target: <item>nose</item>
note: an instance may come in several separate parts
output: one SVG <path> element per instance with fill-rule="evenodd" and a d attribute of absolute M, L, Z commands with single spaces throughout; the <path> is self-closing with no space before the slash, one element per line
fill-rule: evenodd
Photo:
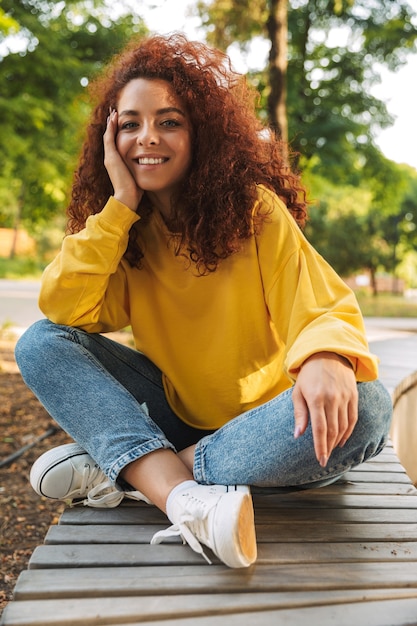
<path fill-rule="evenodd" d="M 159 139 L 157 131 L 154 125 L 150 123 L 144 123 L 139 129 L 137 136 L 137 143 L 142 146 L 151 145 L 155 145 L 159 143 Z"/>

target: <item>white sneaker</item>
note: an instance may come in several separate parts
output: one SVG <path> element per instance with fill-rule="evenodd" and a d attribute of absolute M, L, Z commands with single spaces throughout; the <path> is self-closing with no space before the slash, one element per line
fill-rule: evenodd
<path fill-rule="evenodd" d="M 156 544 L 171 536 L 180 536 L 196 552 L 202 554 L 207 561 L 211 562 L 204 552 L 200 542 L 211 549 L 221 561 L 232 568 L 240 568 L 247 567 L 256 561 L 257 550 L 253 508 L 249 487 L 245 486 L 198 485 L 182 492 L 174 497 L 171 514 L 174 524 L 166 530 L 157 532 L 151 540 L 151 544 Z"/>
<path fill-rule="evenodd" d="M 37 494 L 53 499 L 70 500 L 74 504 L 83 504 L 87 506 L 99 508 L 112 508 L 118 506 L 125 497 L 136 500 L 143 500 L 150 503 L 144 495 L 137 491 L 122 492 L 116 489 L 96 463 L 81 446 L 75 443 L 62 445 L 48 451 L 38 458 L 30 470 L 30 483 Z"/>

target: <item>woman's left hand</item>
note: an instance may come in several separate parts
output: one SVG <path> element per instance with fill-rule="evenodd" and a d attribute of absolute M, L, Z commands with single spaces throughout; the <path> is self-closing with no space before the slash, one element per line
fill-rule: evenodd
<path fill-rule="evenodd" d="M 309 357 L 303 364 L 297 378 L 292 397 L 294 406 L 295 428 L 294 434 L 296 438 L 304 433 L 310 418 L 313 435 L 315 454 L 321 466 L 325 467 L 332 451 L 337 446 L 343 446 L 351 435 L 358 419 L 358 395 L 355 375 L 350 364 L 345 358 L 330 352 L 320 352 Z"/>

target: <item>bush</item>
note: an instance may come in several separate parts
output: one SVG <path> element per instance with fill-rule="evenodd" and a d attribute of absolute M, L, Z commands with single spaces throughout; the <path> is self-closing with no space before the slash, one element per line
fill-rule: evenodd
<path fill-rule="evenodd" d="M 46 264 L 32 257 L 17 257 L 10 259 L 0 258 L 0 278 L 6 279 L 27 278 L 39 278 Z"/>

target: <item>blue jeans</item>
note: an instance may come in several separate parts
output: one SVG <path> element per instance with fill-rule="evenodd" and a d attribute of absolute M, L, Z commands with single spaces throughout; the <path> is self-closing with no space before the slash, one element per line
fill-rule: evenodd
<path fill-rule="evenodd" d="M 359 419 L 352 435 L 344 447 L 333 450 L 326 468 L 322 468 L 315 457 L 311 427 L 300 438 L 294 439 L 294 420 L 291 388 L 270 401 L 238 416 L 216 431 L 198 430 L 187 425 L 178 418 L 166 401 L 160 370 L 142 353 L 97 334 L 91 334 L 76 328 L 56 325 L 46 319 L 32 325 L 19 340 L 16 347 L 16 359 L 25 382 L 61 427 L 94 458 L 109 479 L 123 489 L 129 488 L 118 476 L 127 464 L 157 449 L 172 449 L 177 451 L 196 443 L 194 475 L 196 481 L 205 484 L 245 484 L 263 487 L 314 487 L 332 482 L 353 467 L 378 454 L 386 444 L 392 412 L 389 394 L 380 382 L 359 383 Z"/>

